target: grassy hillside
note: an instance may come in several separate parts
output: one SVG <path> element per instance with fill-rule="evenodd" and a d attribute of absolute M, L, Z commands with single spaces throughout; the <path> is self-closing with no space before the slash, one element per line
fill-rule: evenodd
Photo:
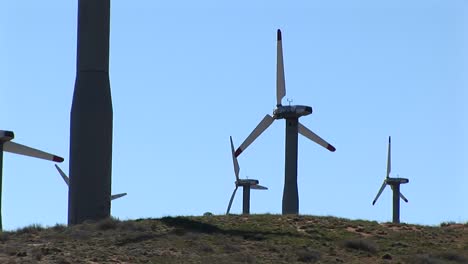
<path fill-rule="evenodd" d="M 229 216 L 167 217 L 159 219 L 142 219 L 131 221 L 122 221 L 111 219 L 69 227 L 59 225 L 45 229 L 39 226 L 31 226 L 12 232 L 0 233 L 0 263 L 190 263 L 432 263 L 468 263 L 468 224 L 446 224 L 438 227 L 411 225 L 397 225 L 358 220 L 354 221 L 331 217 L 264 215 L 254 215 L 248 216 L 233 215 Z"/>

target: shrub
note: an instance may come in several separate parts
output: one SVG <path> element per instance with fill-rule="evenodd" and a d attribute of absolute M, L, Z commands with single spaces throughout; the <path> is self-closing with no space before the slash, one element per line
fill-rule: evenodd
<path fill-rule="evenodd" d="M 296 252 L 297 258 L 298 261 L 303 262 L 309 262 L 313 263 L 318 261 L 319 260 L 321 256 L 320 252 L 318 252 L 305 248 L 306 249 L 301 249 Z"/>
<path fill-rule="evenodd" d="M 454 252 L 442 252 L 444 253 L 432 254 L 422 254 L 416 255 L 406 258 L 407 263 L 422 264 L 433 264 L 454 263 L 468 263 L 468 258 L 464 256 L 461 254 Z"/>
<path fill-rule="evenodd" d="M 444 252 L 436 255 L 436 257 L 440 258 L 441 259 L 446 260 L 457 263 L 468 263 L 468 258 L 458 253 L 454 252 Z"/>
<path fill-rule="evenodd" d="M 64 232 L 65 235 L 72 239 L 77 240 L 86 240 L 92 237 L 95 231 L 91 230 L 87 224 L 85 229 L 85 225 L 81 224 L 79 224 L 66 229 Z"/>
<path fill-rule="evenodd" d="M 188 231 L 204 233 L 210 233 L 221 232 L 221 230 L 217 227 L 213 225 L 194 220 L 184 217 L 163 217 L 160 221 L 167 225 L 175 228 L 176 230 L 175 229 L 176 234 L 180 233 L 184 234 Z"/>
<path fill-rule="evenodd" d="M 136 233 L 126 234 L 123 235 L 114 243 L 119 246 L 123 246 L 129 244 L 134 244 L 141 243 L 141 242 L 149 240 L 154 239 L 155 236 L 152 234 L 145 233 L 141 232 L 134 232 Z"/>
<path fill-rule="evenodd" d="M 254 256 L 250 254 L 244 252 L 241 252 L 231 255 L 232 260 L 239 263 L 256 263 L 256 260 Z"/>
<path fill-rule="evenodd" d="M 10 237 L 10 233 L 8 232 L 1 232 L 0 230 L 0 242 L 6 242 Z"/>
<path fill-rule="evenodd" d="M 97 223 L 97 229 L 100 230 L 107 230 L 116 229 L 120 221 L 118 219 L 114 218 L 107 218 L 102 220 Z"/>
<path fill-rule="evenodd" d="M 343 246 L 346 248 L 354 249 L 356 250 L 360 250 L 372 253 L 376 253 L 377 252 L 377 248 L 374 242 L 369 240 L 359 239 L 353 239 L 351 240 L 346 240 L 343 242 Z"/>
<path fill-rule="evenodd" d="M 443 222 L 439 225 L 442 227 L 444 227 L 456 224 L 457 223 L 453 221 L 449 221 L 447 222 Z"/>
<path fill-rule="evenodd" d="M 34 247 L 30 252 L 30 254 L 32 257 L 34 259 L 38 261 L 39 261 L 43 258 L 43 254 L 42 249 L 38 247 Z"/>
<path fill-rule="evenodd" d="M 59 224 L 57 223 L 56 225 L 52 227 L 52 231 L 53 230 L 57 232 L 61 232 L 66 230 L 67 226 L 63 224 Z"/>
<path fill-rule="evenodd" d="M 198 250 L 201 252 L 207 253 L 211 253 L 215 252 L 215 251 L 212 246 L 211 246 L 205 242 L 199 242 L 198 245 Z"/>
<path fill-rule="evenodd" d="M 18 234 L 35 234 L 43 230 L 44 230 L 44 226 L 43 228 L 40 224 L 32 224 L 32 225 L 17 229 L 15 232 Z"/>
<path fill-rule="evenodd" d="M 427 255 L 414 255 L 416 256 L 409 257 L 404 260 L 408 263 L 417 264 L 441 264 L 443 263 L 439 260 Z"/>
<path fill-rule="evenodd" d="M 136 223 L 138 222 L 130 221 L 124 221 L 119 223 L 119 229 L 127 231 L 146 231 L 149 229 L 142 224 Z"/>
<path fill-rule="evenodd" d="M 225 241 L 224 240 L 224 245 L 222 247 L 223 252 L 228 253 L 236 253 L 241 251 L 241 247 L 238 245 L 231 242 Z"/>

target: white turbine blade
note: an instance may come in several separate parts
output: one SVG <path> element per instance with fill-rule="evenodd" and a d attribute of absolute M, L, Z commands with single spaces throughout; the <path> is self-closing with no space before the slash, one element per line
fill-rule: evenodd
<path fill-rule="evenodd" d="M 236 180 L 239 180 L 239 173 L 240 169 L 237 158 L 235 155 L 234 145 L 233 144 L 232 137 L 230 136 L 231 149 L 232 153 L 233 164 L 235 173 Z"/>
<path fill-rule="evenodd" d="M 402 200 L 403 199 L 406 203 L 408 203 L 408 199 L 400 192 L 400 196 Z"/>
<path fill-rule="evenodd" d="M 67 185 L 68 187 L 69 185 L 69 179 L 67 175 L 63 172 L 59 166 L 55 164 L 55 166 L 61 176 Z"/>
<path fill-rule="evenodd" d="M 111 195 L 111 200 L 114 200 L 122 197 L 127 195 L 127 193 L 121 193 L 119 194 Z"/>
<path fill-rule="evenodd" d="M 388 178 L 390 174 L 391 170 L 391 138 L 389 135 L 388 149 L 387 166 L 387 175 L 386 177 Z"/>
<path fill-rule="evenodd" d="M 387 184 L 386 185 L 386 181 L 385 179 L 379 191 L 372 204 L 373 205 L 374 205 L 381 194 L 385 188 Z"/>
<path fill-rule="evenodd" d="M 59 166 L 55 164 L 55 166 L 59 173 L 60 174 L 67 185 L 68 187 L 69 185 L 69 179 L 68 177 Z M 122 197 L 128 194 L 126 193 L 121 193 L 119 194 L 111 195 L 111 200 L 117 199 Z"/>
<path fill-rule="evenodd" d="M 258 185 L 253 185 L 252 184 L 251 189 L 264 190 L 268 190 L 268 188 L 257 184 Z"/>
<path fill-rule="evenodd" d="M 325 148 L 332 152 L 333 152 L 336 150 L 334 146 L 333 146 L 321 138 L 313 132 L 300 123 L 298 123 L 298 132 L 307 138 L 311 140 Z"/>
<path fill-rule="evenodd" d="M 285 85 L 284 64 L 283 59 L 282 42 L 282 38 L 280 29 L 278 29 L 277 34 L 277 81 L 276 85 L 277 91 L 277 106 L 281 105 L 282 98 L 286 95 Z"/>
<path fill-rule="evenodd" d="M 271 125 L 274 120 L 271 116 L 267 114 L 257 126 L 245 140 L 239 147 L 236 151 L 235 153 L 235 157 L 238 157 L 253 141 Z"/>
<path fill-rule="evenodd" d="M 226 214 L 229 214 L 232 203 L 236 192 L 238 188 L 237 184 L 233 192 L 229 202 Z"/>
<path fill-rule="evenodd" d="M 43 159 L 58 162 L 63 162 L 63 158 L 43 151 L 39 150 L 23 145 L 14 142 L 8 141 L 3 143 L 3 147 L 4 151 L 5 151 L 17 154 Z"/>

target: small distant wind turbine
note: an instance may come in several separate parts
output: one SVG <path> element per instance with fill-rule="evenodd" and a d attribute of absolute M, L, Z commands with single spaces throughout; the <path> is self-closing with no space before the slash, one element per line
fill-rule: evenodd
<path fill-rule="evenodd" d="M 235 188 L 230 199 L 227 210 L 226 214 L 229 214 L 232 203 L 236 192 L 239 186 L 243 187 L 243 214 L 250 214 L 250 189 L 265 190 L 269 188 L 259 185 L 259 180 L 249 179 L 239 179 L 239 173 L 240 169 L 237 158 L 236 159 L 232 137 L 230 137 L 231 149 L 233 161 L 234 170 L 236 179 L 235 184 Z"/>
<path fill-rule="evenodd" d="M 57 162 L 63 162 L 64 159 L 61 157 L 26 146 L 10 141 L 14 138 L 14 134 L 12 131 L 8 131 L 0 130 L 0 230 L 2 230 L 1 204 L 2 190 L 2 177 L 3 177 L 2 173 L 3 169 L 3 153 L 4 151 L 8 152 L 32 157 Z"/>
<path fill-rule="evenodd" d="M 282 37 L 281 32 L 278 28 L 277 35 L 277 58 L 276 93 L 277 104 L 272 116 L 267 114 L 257 126 L 239 147 L 234 154 L 237 158 L 250 144 L 272 124 L 274 120 L 285 119 L 286 123 L 285 158 L 285 178 L 283 194 L 282 209 L 282 214 L 299 214 L 299 199 L 297 181 L 298 138 L 298 133 L 313 141 L 323 147 L 332 152 L 336 151 L 336 148 L 321 138 L 298 121 L 299 117 L 305 116 L 312 113 L 312 107 L 301 105 L 294 105 L 282 106 L 282 100 L 286 94 L 282 44 Z"/>
<path fill-rule="evenodd" d="M 400 198 L 407 202 L 408 202 L 407 198 L 400 192 L 400 184 L 404 184 L 409 182 L 409 180 L 405 178 L 393 178 L 389 177 L 391 170 L 391 137 L 389 137 L 388 147 L 387 170 L 387 174 L 385 179 L 379 191 L 372 204 L 373 206 L 387 185 L 390 185 L 393 191 L 393 223 L 400 223 Z"/>
<path fill-rule="evenodd" d="M 63 172 L 59 166 L 55 164 L 55 166 L 57 170 L 65 182 L 68 187 L 69 185 L 69 177 Z M 121 193 L 119 194 L 111 195 L 111 200 L 115 200 L 116 199 L 124 196 L 128 194 L 126 193 Z"/>

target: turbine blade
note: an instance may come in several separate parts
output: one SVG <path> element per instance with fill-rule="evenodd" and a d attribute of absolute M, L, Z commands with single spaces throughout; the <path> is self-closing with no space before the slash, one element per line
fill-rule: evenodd
<path fill-rule="evenodd" d="M 284 64 L 283 60 L 282 41 L 281 31 L 282 30 L 278 29 L 277 34 L 277 75 L 276 90 L 277 96 L 277 106 L 281 105 L 282 98 L 286 95 L 285 85 Z"/>
<path fill-rule="evenodd" d="M 391 138 L 389 135 L 388 149 L 387 166 L 387 175 L 386 177 L 388 178 L 390 174 L 391 170 Z"/>
<path fill-rule="evenodd" d="M 264 186 L 263 186 L 256 184 L 258 185 L 253 185 L 252 184 L 251 189 L 264 190 L 268 190 L 268 188 Z"/>
<path fill-rule="evenodd" d="M 68 187 L 69 185 L 69 179 L 67 175 L 63 172 L 59 166 L 55 164 L 55 166 L 61 176 L 65 182 Z"/>
<path fill-rule="evenodd" d="M 233 192 L 229 202 L 226 214 L 229 214 L 232 203 L 236 192 L 238 188 L 237 184 Z"/>
<path fill-rule="evenodd" d="M 406 203 L 408 203 L 408 199 L 400 192 L 400 196 L 402 200 L 403 199 Z"/>
<path fill-rule="evenodd" d="M 236 180 L 239 180 L 239 173 L 240 169 L 237 158 L 235 154 L 234 146 L 233 143 L 232 138 L 230 135 L 230 139 L 232 155 L 234 169 Z"/>
<path fill-rule="evenodd" d="M 14 142 L 8 141 L 3 143 L 3 147 L 4 151 L 5 151 L 17 154 L 22 155 L 38 158 L 52 161 L 57 162 L 63 162 L 63 158 L 43 151 L 39 150 L 23 145 Z"/>
<path fill-rule="evenodd" d="M 127 193 L 121 193 L 119 194 L 111 195 L 111 200 L 114 200 L 122 197 L 127 195 Z"/>
<path fill-rule="evenodd" d="M 274 120 L 271 116 L 267 114 L 257 126 L 245 140 L 239 147 L 236 151 L 235 153 L 235 157 L 238 157 L 253 141 L 271 125 Z"/>
<path fill-rule="evenodd" d="M 321 138 L 313 132 L 306 127 L 300 123 L 298 123 L 298 132 L 307 138 L 311 140 L 325 148 L 332 152 L 336 151 L 335 147 L 330 144 Z"/>
<path fill-rule="evenodd" d="M 385 179 L 380 189 L 373 202 L 372 205 L 374 205 L 381 194 L 385 188 L 387 184 L 386 185 L 386 181 Z"/>

